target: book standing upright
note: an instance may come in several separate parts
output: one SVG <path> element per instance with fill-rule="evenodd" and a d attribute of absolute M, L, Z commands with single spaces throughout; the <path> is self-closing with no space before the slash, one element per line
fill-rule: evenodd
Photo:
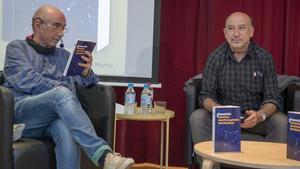
<path fill-rule="evenodd" d="M 287 158 L 296 160 L 300 161 L 300 112 L 290 111 L 288 113 L 288 133 L 287 152 Z"/>
<path fill-rule="evenodd" d="M 241 137 L 240 118 L 241 114 L 240 113 L 240 107 L 238 106 L 217 106 L 213 107 L 213 123 L 212 136 L 213 146 L 214 152 L 239 152 L 241 149 Z"/>

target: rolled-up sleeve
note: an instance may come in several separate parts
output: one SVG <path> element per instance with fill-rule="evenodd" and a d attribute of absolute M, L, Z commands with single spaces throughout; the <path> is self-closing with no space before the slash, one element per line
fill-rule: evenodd
<path fill-rule="evenodd" d="M 273 61 L 270 55 L 263 61 L 264 75 L 264 81 L 263 96 L 263 101 L 261 105 L 262 106 L 267 103 L 272 103 L 278 107 L 276 108 L 282 109 L 282 100 L 279 91 L 278 87 L 278 83 L 275 69 Z"/>

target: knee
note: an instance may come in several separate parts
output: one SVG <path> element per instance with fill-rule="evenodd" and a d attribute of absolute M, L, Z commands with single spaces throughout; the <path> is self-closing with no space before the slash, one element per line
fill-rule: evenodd
<path fill-rule="evenodd" d="M 50 97 L 52 97 L 51 101 L 52 100 L 56 102 L 56 103 L 62 100 L 64 100 L 76 98 L 75 92 L 74 94 L 69 88 L 63 86 L 59 86 L 49 91 Z"/>
<path fill-rule="evenodd" d="M 54 91 L 60 95 L 63 96 L 75 96 L 73 92 L 68 88 L 64 86 L 59 86 L 55 88 L 54 87 Z"/>
<path fill-rule="evenodd" d="M 210 113 L 203 109 L 198 109 L 193 112 L 192 113 L 189 118 L 189 122 L 192 128 L 194 126 L 200 127 L 198 126 L 202 124 L 204 125 L 208 118 L 212 118 L 211 117 Z"/>
<path fill-rule="evenodd" d="M 286 114 L 285 114 L 281 112 L 277 112 L 275 113 L 271 116 L 269 118 L 268 122 L 273 129 L 278 131 L 282 131 L 286 132 L 287 128 L 287 118 Z"/>

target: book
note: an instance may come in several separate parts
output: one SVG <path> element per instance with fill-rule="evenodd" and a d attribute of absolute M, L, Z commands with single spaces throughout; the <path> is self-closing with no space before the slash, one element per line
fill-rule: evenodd
<path fill-rule="evenodd" d="M 287 151 L 287 158 L 300 161 L 300 112 L 290 111 L 288 113 L 288 132 Z"/>
<path fill-rule="evenodd" d="M 241 134 L 240 121 L 241 111 L 239 106 L 214 106 L 213 109 L 212 136 L 213 146 L 214 152 L 240 152 L 241 148 Z"/>
<path fill-rule="evenodd" d="M 73 54 L 69 58 L 64 71 L 63 75 L 66 76 L 70 76 L 81 75 L 83 71 L 84 68 L 79 66 L 78 63 L 84 63 L 84 60 L 81 59 L 81 56 L 86 54 L 85 52 L 87 51 L 91 53 L 95 47 L 96 43 L 94 42 L 82 40 L 78 40 L 75 47 Z"/>

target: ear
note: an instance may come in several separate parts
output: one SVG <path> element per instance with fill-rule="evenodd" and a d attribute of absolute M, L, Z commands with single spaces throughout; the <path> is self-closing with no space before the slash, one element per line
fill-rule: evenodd
<path fill-rule="evenodd" d="M 250 37 L 253 37 L 254 33 L 254 27 L 252 25 L 250 28 Z"/>
<path fill-rule="evenodd" d="M 226 37 L 226 28 L 224 27 L 223 29 L 224 37 Z"/>
<path fill-rule="evenodd" d="M 37 19 L 33 19 L 32 24 L 32 26 L 33 30 L 38 31 L 39 30 L 42 23 L 42 20 L 39 18 L 35 18 Z"/>

